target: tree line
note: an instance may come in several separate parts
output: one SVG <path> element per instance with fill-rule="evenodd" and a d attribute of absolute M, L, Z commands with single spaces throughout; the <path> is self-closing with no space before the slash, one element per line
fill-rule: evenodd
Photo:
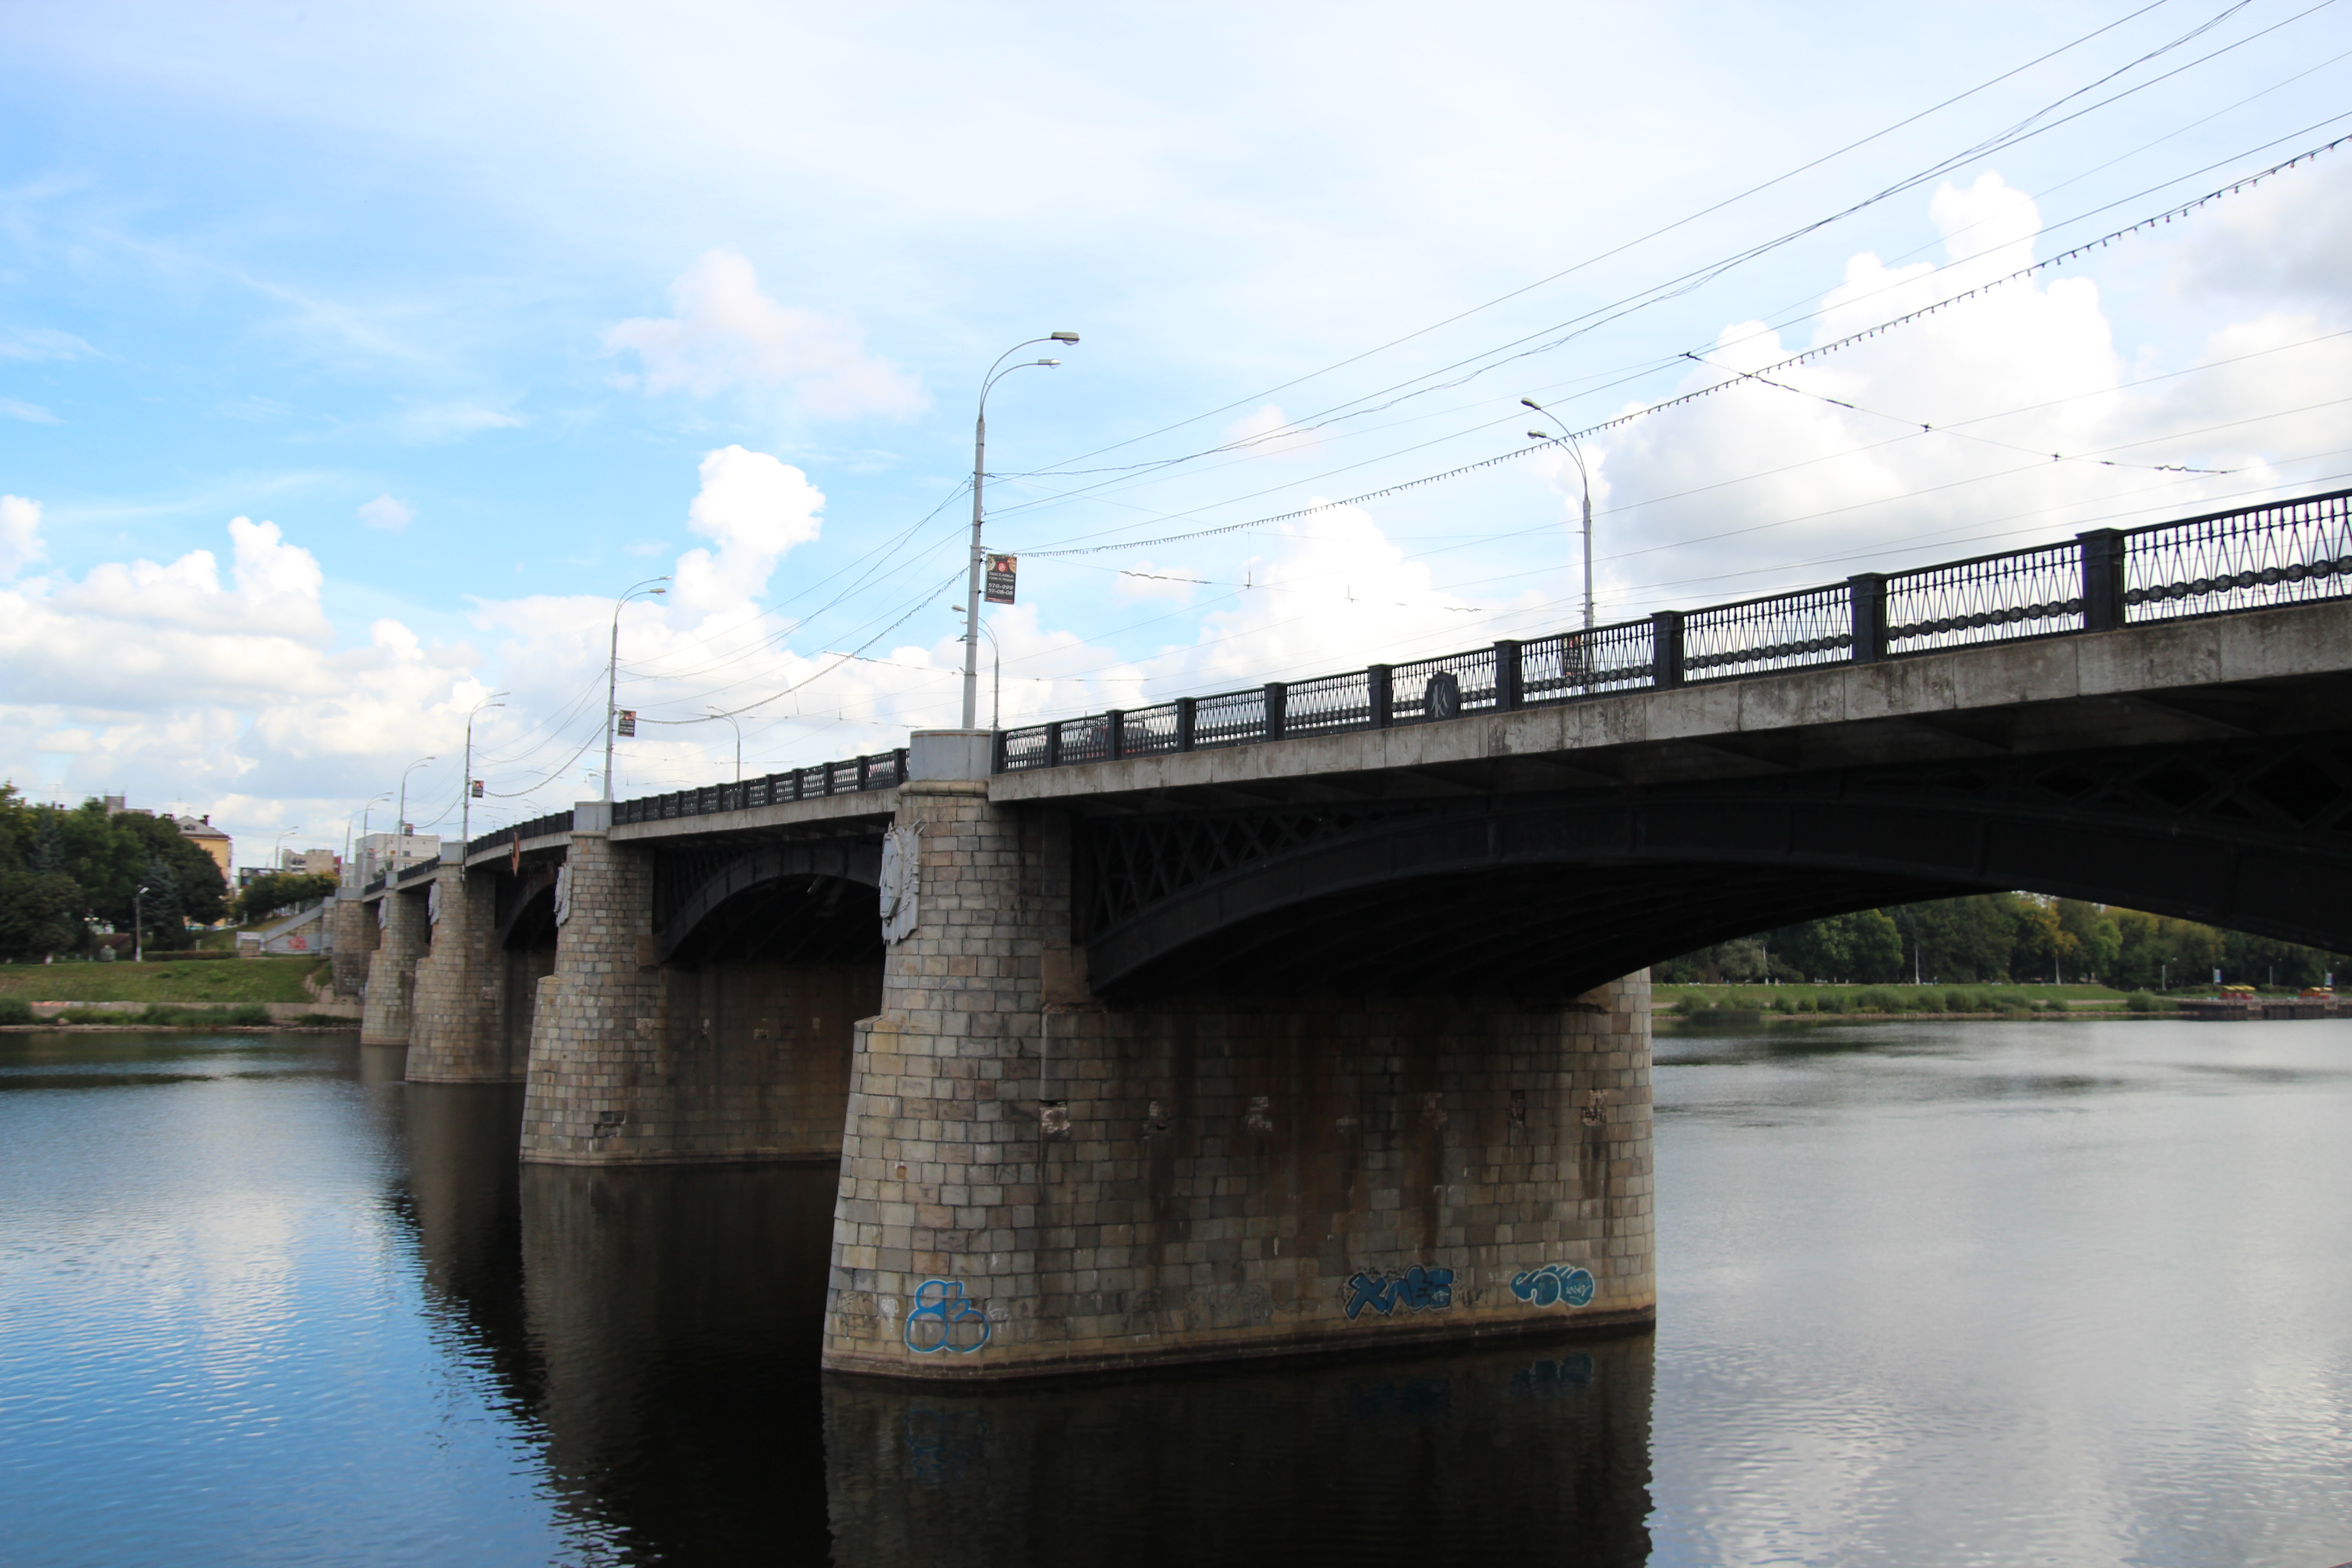
<path fill-rule="evenodd" d="M 227 885 L 219 867 L 201 846 L 183 836 L 170 819 L 141 812 L 110 813 L 95 799 L 70 809 L 28 803 L 12 784 L 0 784 L 0 953 L 16 957 L 74 952 L 89 945 L 91 920 L 128 933 L 133 925 L 134 894 L 145 927 L 142 941 L 151 948 L 168 950 L 194 945 L 188 924 L 219 921 L 226 910 Z"/>
<path fill-rule="evenodd" d="M 2079 900 L 1998 892 L 1857 911 L 1794 924 L 1708 947 L 1654 966 L 1654 978 L 1665 983 L 1755 984 L 1773 980 L 1795 982 L 2014 984 L 2031 982 L 2095 982 L 2126 991 L 2209 984 L 2216 968 L 2229 984 L 2319 985 L 2334 971 L 2352 972 L 2352 957 L 2201 923 Z"/>

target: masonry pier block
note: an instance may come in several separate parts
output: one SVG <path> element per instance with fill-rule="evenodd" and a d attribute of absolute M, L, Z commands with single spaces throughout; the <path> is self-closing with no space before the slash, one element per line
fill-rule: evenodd
<path fill-rule="evenodd" d="M 1070 932 L 1069 834 L 1057 813 L 992 805 L 981 784 L 918 780 L 901 789 L 898 825 L 920 830 L 919 923 L 888 952 L 881 1015 L 858 1026 L 828 1292 L 824 1364 L 838 1370 L 929 1379 L 1000 1378 L 1408 1344 L 1632 1328 L 1654 1320 L 1649 983 L 1639 973 L 1571 1001 L 1449 995 L 1399 974 L 1392 995 L 1232 995 L 1204 974 L 1199 996 L 1107 1004 L 1087 996 Z"/>
<path fill-rule="evenodd" d="M 426 950 L 429 938 L 428 885 L 419 881 L 404 889 L 391 885 L 373 906 L 380 933 L 377 946 L 368 956 L 361 1037 L 362 1045 L 405 1045 L 410 1040 L 416 966 Z"/>
<path fill-rule="evenodd" d="M 417 964 L 406 1078 L 416 1082 L 520 1082 L 525 1058 L 505 1026 L 507 965 L 505 955 L 495 946 L 497 887 L 489 873 L 467 878 L 462 866 L 462 845 L 444 847 L 444 861 L 436 872 L 429 953 Z"/>
<path fill-rule="evenodd" d="M 598 803 L 578 807 L 569 849 L 552 973 L 539 982 L 531 1029 L 522 1145 L 525 1162 L 570 1164 L 670 1164 L 750 1161 L 838 1160 L 854 1021 L 877 1009 L 880 981 L 877 965 L 745 962 L 656 963 L 652 912 L 656 868 L 654 851 L 612 842 Z"/>
<path fill-rule="evenodd" d="M 339 996 L 356 999 L 363 996 L 370 959 L 380 938 L 373 910 L 359 898 L 360 889 L 348 885 L 338 889 L 330 908 L 330 973 L 334 993 Z"/>

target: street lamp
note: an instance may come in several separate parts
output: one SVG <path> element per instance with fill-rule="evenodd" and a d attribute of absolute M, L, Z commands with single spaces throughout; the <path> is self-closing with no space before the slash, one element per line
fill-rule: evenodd
<path fill-rule="evenodd" d="M 1002 646 L 993 636 L 992 630 L 983 620 L 981 624 L 981 630 L 987 637 L 992 647 L 992 729 L 1001 729 Z M 962 607 L 951 606 L 953 612 L 961 615 L 965 613 Z"/>
<path fill-rule="evenodd" d="M 359 855 L 354 853 L 352 832 L 352 820 L 356 817 L 360 824 L 360 842 L 362 852 L 373 805 L 388 801 L 393 798 L 391 792 L 382 792 L 362 804 L 362 807 L 347 817 L 345 866 L 348 872 L 355 873 L 360 870 Z M 358 879 L 362 886 L 368 879 L 362 874 Z"/>
<path fill-rule="evenodd" d="M 1560 426 L 1558 437 L 1540 431 L 1528 431 L 1530 439 L 1564 443 L 1578 468 L 1582 492 L 1583 595 L 1583 626 L 1587 632 L 1592 631 L 1595 623 L 1592 565 L 1592 514 L 1589 479 L 1579 444 L 1562 421 L 1531 398 L 1522 398 L 1521 403 Z"/>
<path fill-rule="evenodd" d="M 652 585 L 671 582 L 671 576 L 665 574 L 635 584 L 616 600 L 612 623 L 610 655 L 608 662 L 608 700 L 604 741 L 604 763 L 602 797 L 608 805 L 614 800 L 613 779 L 614 731 L 616 714 L 617 644 L 618 624 L 623 607 L 642 591 L 650 596 L 667 594 L 667 588 Z"/>
<path fill-rule="evenodd" d="M 511 693 L 502 691 L 490 694 L 476 704 L 467 716 L 465 742 L 465 759 L 461 787 L 461 850 L 458 875 L 461 883 L 465 878 L 465 856 L 470 847 L 470 805 L 474 785 L 471 771 L 471 738 L 475 717 L 486 709 L 503 708 L 506 704 L 499 700 Z"/>
<path fill-rule="evenodd" d="M 134 963 L 143 962 L 143 895 L 151 889 L 142 885 L 134 890 Z"/>
<path fill-rule="evenodd" d="M 396 814 L 393 863 L 387 884 L 397 879 L 403 868 L 403 855 L 407 847 L 408 826 L 405 815 L 405 792 L 409 776 L 418 768 L 437 760 L 433 754 L 411 763 L 402 775 Z"/>
<path fill-rule="evenodd" d="M 734 782 L 740 784 L 741 767 L 740 722 L 734 715 L 716 710 L 708 710 L 711 718 L 726 720 L 734 731 L 735 743 L 735 761 Z"/>
<path fill-rule="evenodd" d="M 976 711 L 978 626 L 984 563 L 982 540 L 985 426 L 985 403 L 989 392 L 1000 377 L 1022 367 L 1057 367 L 1061 362 L 1048 357 L 1005 367 L 1003 361 L 1023 348 L 1047 342 L 1074 344 L 1081 341 L 1076 331 L 1061 331 L 1015 345 L 1002 354 L 983 381 L 976 420 L 971 554 L 969 570 L 961 727 L 968 731 L 975 728 Z"/>
<path fill-rule="evenodd" d="M 275 873 L 283 869 L 280 858 L 280 848 L 284 837 L 301 831 L 300 825 L 293 825 L 279 831 L 273 839 L 273 850 L 268 868 L 270 872 Z"/>

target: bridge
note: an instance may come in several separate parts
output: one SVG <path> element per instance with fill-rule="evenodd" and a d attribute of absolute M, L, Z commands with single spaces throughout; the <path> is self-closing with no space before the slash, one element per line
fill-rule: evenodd
<path fill-rule="evenodd" d="M 442 860 L 342 894 L 334 910 L 338 984 L 365 993 L 363 1042 L 404 1046 L 414 1082 L 526 1081 L 524 1161 L 613 1165 L 803 1159 L 839 1166 L 825 1364 L 894 1376 L 982 1379 L 1641 1324 L 1654 1315 L 1647 963 L 1754 930 L 1891 902 L 2007 888 L 2094 899 L 2341 949 L 2352 924 L 2352 492 L 2345 490 L 1457 654 L 1006 731 L 916 732 L 905 749 L 739 783 L 562 812 L 445 849 Z"/>

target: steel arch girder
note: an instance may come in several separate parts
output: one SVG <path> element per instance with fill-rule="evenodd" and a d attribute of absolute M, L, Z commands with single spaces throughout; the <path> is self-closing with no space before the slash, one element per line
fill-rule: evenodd
<path fill-rule="evenodd" d="M 880 845 L 860 840 L 829 839 L 764 847 L 734 858 L 688 890 L 656 936 L 656 962 L 667 962 L 711 912 L 736 895 L 762 885 L 794 879 L 826 878 L 878 888 L 880 879 Z"/>

